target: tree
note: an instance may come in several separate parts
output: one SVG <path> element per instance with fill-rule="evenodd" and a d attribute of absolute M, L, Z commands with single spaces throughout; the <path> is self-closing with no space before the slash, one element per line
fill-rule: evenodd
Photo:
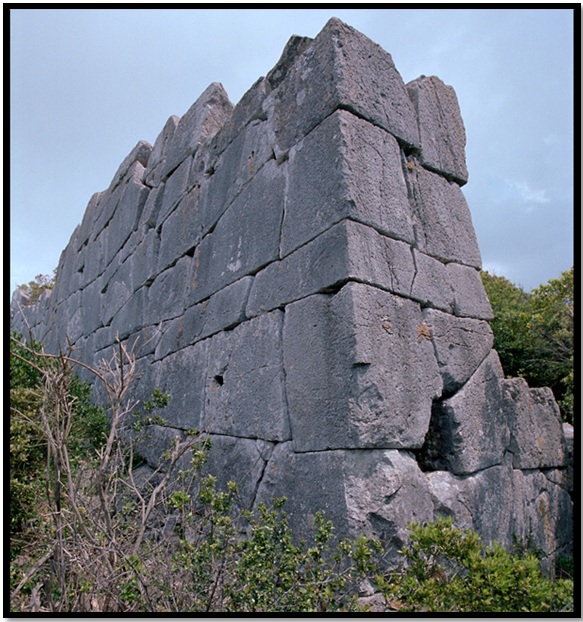
<path fill-rule="evenodd" d="M 574 273 L 573 268 L 561 273 L 559 278 L 553 279 L 529 293 L 514 285 L 505 278 L 482 271 L 482 280 L 494 312 L 494 318 L 491 324 L 494 335 L 494 348 L 498 351 L 505 373 L 509 376 L 522 376 L 533 387 L 547 386 L 551 388 L 560 406 L 563 417 L 566 421 L 573 422 L 574 345 Z"/>

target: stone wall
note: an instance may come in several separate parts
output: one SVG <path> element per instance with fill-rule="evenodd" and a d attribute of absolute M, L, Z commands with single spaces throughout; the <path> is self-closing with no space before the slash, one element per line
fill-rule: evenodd
<path fill-rule="evenodd" d="M 480 252 L 461 186 L 467 182 L 464 128 L 454 90 L 435 77 L 421 77 L 405 85 L 387 52 L 350 27 L 332 18 L 316 38 L 292 37 L 273 71 L 257 81 L 234 108 L 220 84 L 211 84 L 182 118 L 171 116 L 153 146 L 141 141 L 119 167 L 108 189 L 94 195 L 60 259 L 55 288 L 32 306 L 16 291 L 12 307 L 12 327 L 25 333 L 26 322 L 52 352 L 70 340 L 82 360 L 92 364 L 109 355 L 117 335 L 135 349 L 140 378 L 133 394 L 144 400 L 156 386 L 171 395 L 166 427 L 158 426 L 143 453 L 153 467 L 172 438 L 193 427 L 213 437 L 210 467 L 223 483 L 236 479 L 249 506 L 285 494 L 291 524 L 305 532 L 315 511 L 323 509 L 343 536 L 362 532 L 383 537 L 396 552 L 405 538 L 407 523 L 454 515 L 459 527 L 476 529 L 488 542 L 530 537 L 534 545 L 552 554 L 569 551 L 572 535 L 572 506 L 565 477 L 564 441 L 558 409 L 549 389 L 530 389 L 522 379 L 505 380 L 488 322 L 493 315 L 480 278 Z"/>

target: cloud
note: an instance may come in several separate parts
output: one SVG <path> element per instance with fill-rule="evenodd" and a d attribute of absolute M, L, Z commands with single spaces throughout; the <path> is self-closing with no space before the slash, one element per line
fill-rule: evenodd
<path fill-rule="evenodd" d="M 505 182 L 513 198 L 517 198 L 524 203 L 531 204 L 542 204 L 550 202 L 550 199 L 547 195 L 547 189 L 537 189 L 530 186 L 527 182 L 521 181 L 515 181 L 506 179 Z M 527 211 L 532 211 L 533 206 L 531 205 L 527 209 Z"/>

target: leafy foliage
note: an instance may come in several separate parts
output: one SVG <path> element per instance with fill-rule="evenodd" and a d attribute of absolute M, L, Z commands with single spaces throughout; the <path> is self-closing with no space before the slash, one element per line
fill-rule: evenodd
<path fill-rule="evenodd" d="M 529 293 L 525 292 L 503 277 L 495 276 L 483 271 L 482 280 L 494 312 L 494 319 L 491 323 L 494 334 L 494 348 L 498 351 L 505 373 L 510 376 L 523 376 L 532 387 L 547 386 L 551 388 L 559 404 L 564 420 L 573 423 L 574 409 L 574 272 L 572 267 L 557 279 L 553 279 Z"/>
<path fill-rule="evenodd" d="M 43 292 L 54 288 L 55 282 L 55 275 L 51 276 L 47 275 L 39 274 L 34 279 L 23 285 L 17 285 L 17 289 L 21 289 L 28 301 L 28 304 L 32 304 L 38 301 Z"/>
<path fill-rule="evenodd" d="M 398 599 L 402 604 L 400 611 L 465 612 L 552 612 L 573 610 L 573 582 L 562 579 L 553 582 L 542 575 L 538 559 L 533 554 L 511 555 L 498 545 L 484 546 L 475 532 L 454 528 L 452 519 L 440 519 L 434 523 L 423 525 L 416 524 L 410 525 L 412 543 L 402 551 L 408 563 L 407 568 L 401 573 L 393 576 L 394 583 L 384 582 L 383 589 L 390 598 Z"/>

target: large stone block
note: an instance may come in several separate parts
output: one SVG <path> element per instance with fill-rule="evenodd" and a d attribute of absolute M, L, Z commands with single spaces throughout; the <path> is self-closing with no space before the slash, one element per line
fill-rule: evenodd
<path fill-rule="evenodd" d="M 148 296 L 147 307 L 144 311 L 144 324 L 154 324 L 164 320 L 174 318 L 182 315 L 184 311 L 186 286 L 190 267 L 190 257 L 183 257 L 172 267 L 159 274 L 148 289 Z"/>
<path fill-rule="evenodd" d="M 256 497 L 259 484 L 263 476 L 266 464 L 273 451 L 273 443 L 260 440 L 219 435 L 206 435 L 211 443 L 211 448 L 207 454 L 207 460 L 201 473 L 213 475 L 216 479 L 216 490 L 226 491 L 230 480 L 238 484 L 238 493 L 241 506 L 246 509 L 252 508 Z"/>
<path fill-rule="evenodd" d="M 562 424 L 560 411 L 551 390 L 547 388 L 541 388 L 531 389 L 523 378 L 515 378 L 502 381 L 503 385 L 508 416 L 514 423 L 509 449 L 513 454 L 513 464 L 515 469 L 535 469 L 564 466 L 564 453 Z"/>
<path fill-rule="evenodd" d="M 456 392 L 474 373 L 490 352 L 493 345 L 493 334 L 489 324 L 485 321 L 466 318 L 460 318 L 432 309 L 426 309 L 423 313 L 424 321 L 428 327 L 435 350 L 436 357 L 443 380 L 445 393 L 450 395 Z"/>
<path fill-rule="evenodd" d="M 432 401 L 441 394 L 442 384 L 430 339 L 419 307 L 416 303 L 361 284 L 349 283 L 335 296 L 316 295 L 286 306 L 284 330 L 284 356 L 287 392 L 294 450 L 300 452 L 339 448 L 413 448 L 422 446 L 429 424 Z"/>
<path fill-rule="evenodd" d="M 453 292 L 453 312 L 456 316 L 473 318 L 487 320 L 493 319 L 493 312 L 484 287 L 478 270 L 472 267 L 455 263 L 447 263 L 446 268 L 448 280 Z"/>
<path fill-rule="evenodd" d="M 275 142 L 279 151 L 285 152 L 335 110 L 339 108 L 347 109 L 390 132 L 401 141 L 415 147 L 419 147 L 419 136 L 415 111 L 401 77 L 397 71 L 390 55 L 374 42 L 336 18 L 331 18 L 311 44 L 298 46 L 296 53 L 300 54 L 285 63 L 285 74 L 275 89 L 264 101 L 264 109 L 270 114 L 275 126 Z"/>
<path fill-rule="evenodd" d="M 176 169 L 166 179 L 164 185 L 164 190 L 157 218 L 156 226 L 160 226 L 172 212 L 180 201 L 190 189 L 190 174 L 193 161 L 193 157 L 188 157 L 180 163 Z"/>
<path fill-rule="evenodd" d="M 417 248 L 421 251 L 446 262 L 457 262 L 477 268 L 481 268 L 481 257 L 468 205 L 462 191 L 455 182 L 451 182 L 437 174 L 415 165 L 413 160 L 407 168 L 407 179 L 413 204 Z"/>
<path fill-rule="evenodd" d="M 272 160 L 264 166 L 233 202 L 221 218 L 213 232 L 207 235 L 194 252 L 187 299 L 187 306 L 191 306 L 207 298 L 214 293 L 244 276 L 253 274 L 261 268 L 278 257 L 280 232 L 284 201 L 285 179 L 280 167 Z"/>
<path fill-rule="evenodd" d="M 308 538 L 313 532 L 313 515 L 321 511 L 327 519 L 332 520 L 337 538 L 353 537 L 362 534 L 383 539 L 388 547 L 390 559 L 394 561 L 407 538 L 407 524 L 413 521 L 425 522 L 431 520 L 433 508 L 427 486 L 413 457 L 408 452 L 375 450 L 335 450 L 322 452 L 294 453 L 290 443 L 282 443 L 275 447 L 266 468 L 257 496 L 257 502 L 270 503 L 274 497 L 286 496 L 285 512 L 296 537 Z"/>
<path fill-rule="evenodd" d="M 246 314 L 253 316 L 261 312 L 273 309 L 315 293 L 333 291 L 348 280 L 361 281 L 401 295 L 409 296 L 415 271 L 411 249 L 408 244 L 382 235 L 372 228 L 350 220 L 346 220 L 335 225 L 319 236 L 281 260 L 274 262 L 258 273 L 253 284 Z"/>
<path fill-rule="evenodd" d="M 152 148 L 144 178 L 145 183 L 153 188 L 157 186 L 163 181 L 163 171 L 166 159 L 166 153 L 171 140 L 175 133 L 181 118 L 173 114 L 167 121 L 162 130 L 156 139 Z"/>
<path fill-rule="evenodd" d="M 173 352 L 202 340 L 222 330 L 230 330 L 246 319 L 245 309 L 253 277 L 245 277 L 228 286 L 218 292 L 205 301 L 187 309 L 183 314 L 169 321 L 162 323 L 161 331 L 162 335 L 156 349 L 156 358 L 162 358 Z"/>
<path fill-rule="evenodd" d="M 415 107 L 418 116 L 421 147 L 420 159 L 424 166 L 454 180 L 461 185 L 465 184 L 468 179 L 468 173 L 465 158 L 466 134 L 457 99 L 454 89 L 434 76 L 422 76 L 406 84 L 407 91 Z"/>
<path fill-rule="evenodd" d="M 160 234 L 160 247 L 157 264 L 159 273 L 175 263 L 182 256 L 193 251 L 200 241 L 200 233 L 197 226 L 198 222 L 197 213 L 200 200 L 200 187 L 193 187 L 187 195 L 183 197 L 174 210 L 163 223 Z"/>
<path fill-rule="evenodd" d="M 275 311 L 239 325 L 234 330 L 220 333 L 200 343 L 208 343 L 208 367 L 206 375 L 206 394 L 204 430 L 210 433 L 262 439 L 269 441 L 283 441 L 290 438 L 286 398 L 285 394 L 281 339 L 283 315 L 282 311 Z"/>
<path fill-rule="evenodd" d="M 392 135 L 344 110 L 337 110 L 291 149 L 289 157 L 289 187 L 294 189 L 288 194 L 282 231 L 281 252 L 284 256 L 338 222 L 348 217 L 369 225 L 388 235 L 410 242 L 414 241 L 412 217 L 401 162 L 399 145 Z"/>
<path fill-rule="evenodd" d="M 502 388 L 503 372 L 497 354 L 493 349 L 476 371 L 461 389 L 452 397 L 435 403 L 427 436 L 419 457 L 426 470 L 447 470 L 457 475 L 468 474 L 502 464 L 505 452 L 509 444 L 513 422 L 508 418 Z"/>
<path fill-rule="evenodd" d="M 186 158 L 195 153 L 203 142 L 213 137 L 229 118 L 234 108 L 223 87 L 218 83 L 212 83 L 201 95 L 185 114 L 181 117 L 176 128 L 168 140 L 163 153 L 164 162 L 161 168 L 161 175 L 162 181 L 183 162 Z"/>
<path fill-rule="evenodd" d="M 201 201 L 199 212 L 196 216 L 197 220 L 197 228 L 201 235 L 205 235 L 215 226 L 219 219 L 235 198 L 254 177 L 265 163 L 273 157 L 273 151 L 269 141 L 265 122 L 256 120 L 249 123 L 233 140 L 224 150 L 216 160 L 211 163 L 205 163 L 206 168 L 207 183 L 203 183 Z"/>
<path fill-rule="evenodd" d="M 152 362 L 150 384 L 150 390 L 157 388 L 170 395 L 169 405 L 162 411 L 161 415 L 167 422 L 169 426 L 184 430 L 195 429 L 199 431 L 203 429 L 205 392 L 208 354 L 208 342 L 204 341 L 180 350 L 159 361 Z"/>
<path fill-rule="evenodd" d="M 138 169 L 141 173 L 140 181 L 143 181 L 144 173 L 148 163 L 152 150 L 152 146 L 146 141 L 141 140 L 136 145 L 121 163 L 113 177 L 108 190 L 111 191 L 126 177 L 132 168 L 134 168 L 137 162 L 140 166 Z"/>

